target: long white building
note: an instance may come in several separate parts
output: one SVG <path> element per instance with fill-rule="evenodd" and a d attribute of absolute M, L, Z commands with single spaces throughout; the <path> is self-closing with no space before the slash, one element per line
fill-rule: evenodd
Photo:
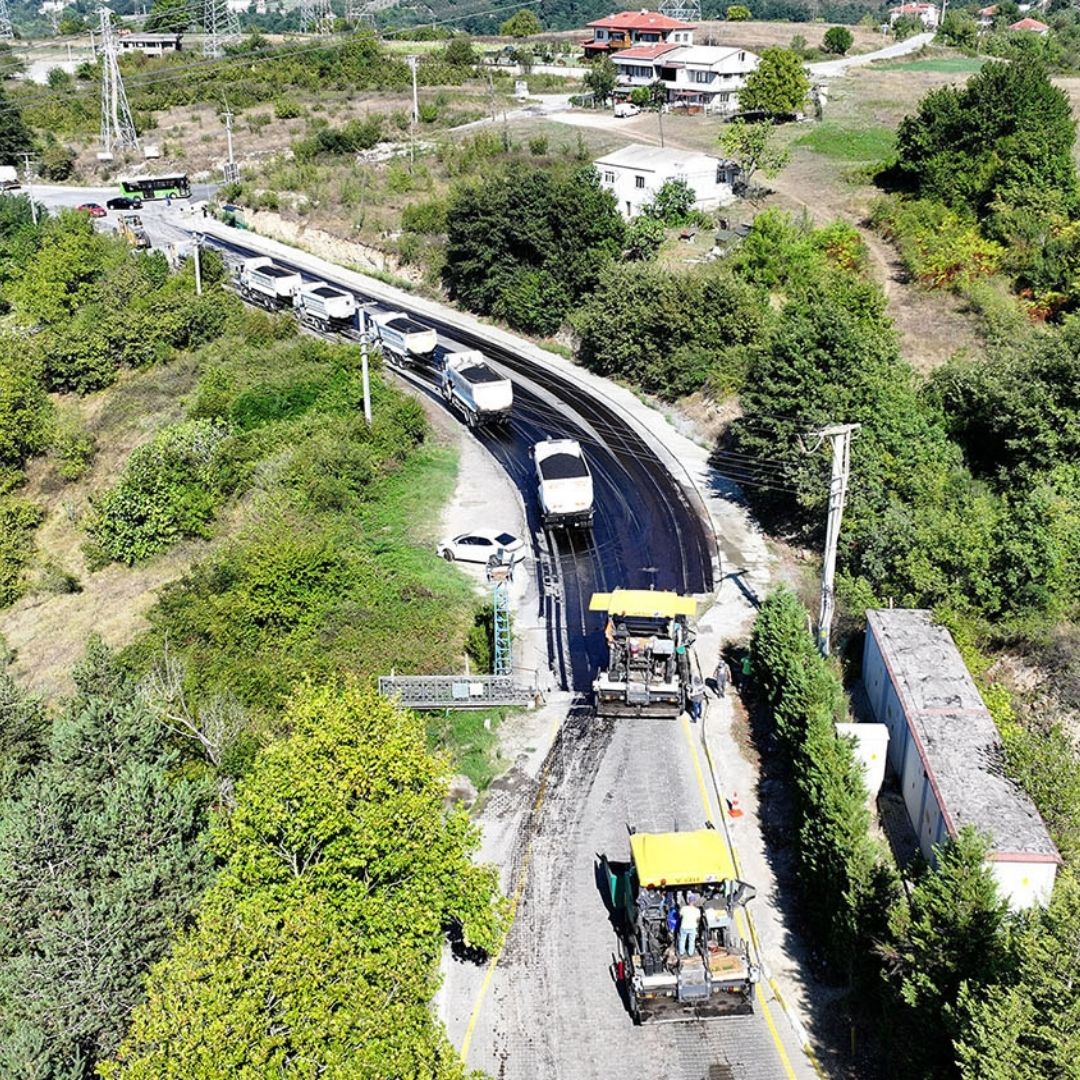
<path fill-rule="evenodd" d="M 1004 773 L 1002 744 L 995 725 L 947 629 L 933 622 L 931 611 L 891 609 L 868 611 L 862 678 L 877 721 L 889 727 L 888 762 L 899 778 L 904 801 L 924 857 L 933 862 L 933 848 L 969 825 L 991 839 L 987 858 L 1001 894 L 1014 910 L 1048 902 L 1061 858 L 1031 798 Z"/>
<path fill-rule="evenodd" d="M 737 110 L 739 94 L 749 74 L 760 63 L 757 55 L 745 49 L 717 46 L 662 44 L 636 46 L 613 53 L 611 58 L 618 70 L 616 96 L 626 98 L 636 87 L 648 87 L 657 82 L 665 88 L 668 104 L 709 112 L 730 113 Z"/>

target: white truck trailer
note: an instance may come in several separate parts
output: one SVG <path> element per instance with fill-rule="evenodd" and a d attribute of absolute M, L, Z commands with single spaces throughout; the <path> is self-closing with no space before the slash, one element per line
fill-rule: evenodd
<path fill-rule="evenodd" d="M 291 306 L 296 294 L 302 287 L 302 279 L 299 273 L 280 267 L 266 256 L 244 260 L 237 279 L 237 285 L 242 296 L 250 302 L 271 310 Z"/>
<path fill-rule="evenodd" d="M 302 286 L 296 293 L 293 302 L 299 318 L 303 324 L 322 331 L 351 329 L 355 327 L 357 307 L 354 295 L 321 282 L 315 282 Z"/>
<path fill-rule="evenodd" d="M 417 361 L 429 361 L 437 345 L 437 331 L 399 311 L 373 311 L 368 309 L 367 314 L 374 332 L 384 354 L 391 363 L 405 366 Z"/>
<path fill-rule="evenodd" d="M 592 525 L 594 512 L 594 498 L 592 477 L 579 443 L 570 439 L 550 439 L 534 444 L 533 455 L 537 473 L 539 501 L 544 527 L 588 527 Z"/>
<path fill-rule="evenodd" d="M 513 387 L 510 380 L 498 374 L 485 362 L 483 353 L 477 349 L 448 355 L 442 372 L 442 392 L 447 402 L 462 413 L 469 427 L 506 421 L 511 413 L 513 401 Z"/>

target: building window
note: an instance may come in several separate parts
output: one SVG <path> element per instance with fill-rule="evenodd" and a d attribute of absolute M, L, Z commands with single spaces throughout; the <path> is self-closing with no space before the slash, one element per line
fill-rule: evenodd
<path fill-rule="evenodd" d="M 731 93 L 723 92 L 718 95 L 719 102 L 724 103 L 728 103 L 731 97 Z"/>
<path fill-rule="evenodd" d="M 604 182 L 609 183 L 614 183 L 615 179 L 614 171 L 604 171 Z"/>
<path fill-rule="evenodd" d="M 746 52 L 740 52 L 738 58 L 740 63 L 745 62 L 746 56 Z"/>
<path fill-rule="evenodd" d="M 645 185 L 645 180 L 644 176 L 638 175 L 635 178 L 635 188 L 640 189 L 644 189 Z"/>
<path fill-rule="evenodd" d="M 707 83 L 711 81 L 712 73 L 707 71 L 691 71 L 691 81 L 697 83 Z"/>

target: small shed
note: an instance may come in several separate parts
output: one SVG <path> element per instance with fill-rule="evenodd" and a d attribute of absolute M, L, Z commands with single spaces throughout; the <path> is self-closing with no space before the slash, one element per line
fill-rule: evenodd
<path fill-rule="evenodd" d="M 935 623 L 927 610 L 891 609 L 868 611 L 862 677 L 875 718 L 889 729 L 888 763 L 899 778 L 907 811 L 925 858 L 933 861 L 933 847 L 969 825 L 991 838 L 990 863 L 1000 891 L 1014 910 L 1048 902 L 1061 858 L 1031 798 L 1005 773 L 1001 740 L 994 723 L 948 630 Z"/>
<path fill-rule="evenodd" d="M 121 33 L 117 40 L 120 51 L 140 51 L 149 56 L 160 56 L 167 52 L 177 52 L 182 51 L 182 32 L 175 33 Z"/>

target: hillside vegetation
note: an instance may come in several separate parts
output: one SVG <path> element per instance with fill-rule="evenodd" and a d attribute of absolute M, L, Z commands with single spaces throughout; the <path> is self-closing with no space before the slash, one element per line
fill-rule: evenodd
<path fill-rule="evenodd" d="M 63 603 L 84 581 L 67 571 L 53 588 L 38 573 L 49 556 L 34 553 L 35 530 L 47 512 L 25 468 L 47 451 L 52 484 L 83 487 L 102 447 L 77 420 L 80 393 L 107 432 L 110 404 L 123 413 L 152 399 L 171 419 L 140 418 L 145 436 L 94 491 L 82 518 L 87 584 L 108 568 L 134 575 L 193 536 L 207 542 L 187 573 L 160 593 L 142 632 L 118 655 L 91 637 L 68 700 L 41 701 L 20 690 L 0 660 L 0 1074 L 89 1080 L 99 1066 L 116 1076 L 257 1076 L 302 1054 L 324 1075 L 355 1076 L 357 1040 L 367 1048 L 363 1074 L 463 1075 L 429 1006 L 445 930 L 481 950 L 497 943 L 503 920 L 493 872 L 470 863 L 477 839 L 463 810 L 445 810 L 457 739 L 478 781 L 491 776 L 471 730 L 433 727 L 448 751 L 431 753 L 423 722 L 379 699 L 370 686 L 380 672 L 458 669 L 481 611 L 469 583 L 418 541 L 418 529 L 450 492 L 456 468 L 451 451 L 433 444 L 421 406 L 372 373 L 373 426 L 364 422 L 357 350 L 300 336 L 292 319 L 251 312 L 218 286 L 221 264 L 206 256 L 202 297 L 195 294 L 191 267 L 172 273 L 159 255 L 134 254 L 123 241 L 96 234 L 79 214 L 30 222 L 25 198 L 0 199 L 0 279 L 9 314 L 0 337 L 0 447 L 4 447 L 6 532 L 0 554 L 11 599 L 32 588 L 45 604 Z M 184 401 L 150 393 L 148 383 L 172 384 L 183 371 Z"/>

